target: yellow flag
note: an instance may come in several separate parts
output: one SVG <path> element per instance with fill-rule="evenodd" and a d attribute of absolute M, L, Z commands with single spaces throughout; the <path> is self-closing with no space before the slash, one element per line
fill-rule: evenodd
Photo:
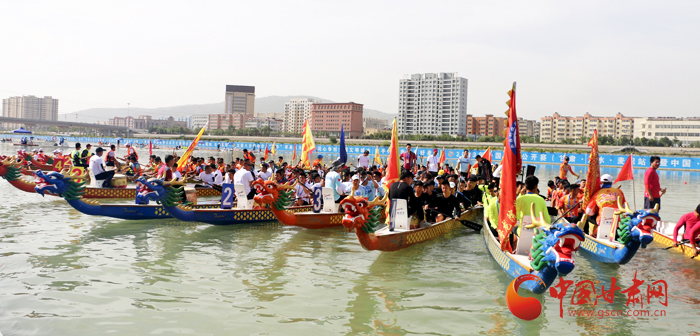
<path fill-rule="evenodd" d="M 315 142 L 314 142 L 310 126 L 307 119 L 303 125 L 302 140 L 302 155 L 301 159 L 304 166 L 309 167 L 311 163 L 309 157 L 311 153 L 315 148 Z"/>
<path fill-rule="evenodd" d="M 189 158 L 189 157 L 194 150 L 202 136 L 207 127 L 209 122 L 207 122 L 203 128 L 202 126 L 202 128 L 196 137 L 193 141 L 189 146 L 177 163 L 178 168 L 183 167 Z"/>
<path fill-rule="evenodd" d="M 276 151 L 276 142 L 273 142 L 272 148 L 271 150 L 271 154 L 274 155 L 275 155 Z"/>
<path fill-rule="evenodd" d="M 382 165 L 381 157 L 380 155 L 379 146 L 377 146 L 376 149 L 374 160 L 377 165 L 380 166 Z"/>

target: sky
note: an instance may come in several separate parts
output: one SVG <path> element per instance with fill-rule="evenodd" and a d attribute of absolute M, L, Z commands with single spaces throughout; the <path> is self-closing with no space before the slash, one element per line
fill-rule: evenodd
<path fill-rule="evenodd" d="M 0 54 L 0 97 L 22 95 L 51 96 L 59 99 L 59 114 L 99 107 L 135 107 L 148 108 L 223 102 L 226 85 L 255 85 L 257 97 L 307 95 L 338 101 L 352 101 L 388 113 L 397 113 L 399 80 L 410 73 L 455 72 L 468 80 L 468 113 L 477 116 L 492 114 L 502 117 L 512 82 L 517 80 L 517 110 L 520 117 L 533 120 L 557 112 L 564 115 L 614 115 L 617 111 L 629 116 L 696 116 L 700 51 L 700 1 L 334 1 L 4 1 L 0 23 L 2 47 Z"/>

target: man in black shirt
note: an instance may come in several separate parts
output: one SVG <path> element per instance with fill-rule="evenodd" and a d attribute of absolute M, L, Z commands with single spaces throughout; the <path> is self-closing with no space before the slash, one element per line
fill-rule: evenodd
<path fill-rule="evenodd" d="M 399 181 L 391 184 L 389 190 L 389 200 L 394 199 L 404 199 L 407 201 L 408 211 L 408 218 L 419 209 L 420 209 L 412 187 L 414 174 L 407 170 L 406 170 L 401 173 Z"/>
<path fill-rule="evenodd" d="M 452 190 L 448 181 L 444 181 L 441 185 L 442 195 L 435 198 L 432 202 L 425 206 L 426 211 L 426 220 L 429 222 L 440 222 L 454 217 L 456 212 L 458 214 L 460 209 L 458 199 L 452 194 Z"/>
<path fill-rule="evenodd" d="M 478 163 L 478 173 L 479 177 L 483 179 L 488 183 L 490 183 L 492 179 L 492 166 L 490 162 L 479 155 L 478 156 L 477 154 L 476 159 Z"/>
<path fill-rule="evenodd" d="M 470 202 L 472 206 L 480 204 L 483 196 L 483 192 L 477 187 L 478 176 L 472 175 L 468 180 L 466 188 L 462 193 Z"/>

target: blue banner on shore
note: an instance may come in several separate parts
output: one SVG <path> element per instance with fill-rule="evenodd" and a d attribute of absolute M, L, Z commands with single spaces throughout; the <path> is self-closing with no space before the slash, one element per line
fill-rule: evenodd
<path fill-rule="evenodd" d="M 523 151 L 521 155 L 524 163 L 537 164 L 561 164 L 564 156 L 569 155 L 571 165 L 588 165 L 588 154 L 545 153 L 541 152 L 529 152 Z M 265 143 L 245 142 L 200 141 L 196 147 L 202 149 L 255 150 L 259 151 L 265 149 Z M 700 171 L 700 158 L 670 156 L 666 157 L 662 156 L 660 168 L 684 170 L 695 170 Z M 601 154 L 599 158 L 601 166 L 622 167 L 625 161 L 629 155 Z M 370 146 L 346 146 L 348 157 L 348 162 L 353 162 L 366 150 L 370 152 L 370 156 L 374 156 L 376 149 L 376 145 Z M 101 141 L 105 144 L 117 144 L 117 138 L 69 137 L 65 137 L 65 141 L 88 143 L 95 145 Z M 191 140 L 169 140 L 151 139 L 156 146 L 170 148 L 190 146 Z M 339 156 L 339 145 L 318 145 L 315 153 L 322 154 L 333 160 Z M 463 153 L 463 149 L 446 149 L 446 162 L 451 165 L 456 165 L 456 161 Z M 633 155 L 634 167 L 639 169 L 648 167 L 650 155 Z M 297 153 L 301 153 L 301 144 L 292 144 L 276 143 L 276 149 L 280 152 L 293 152 L 293 146 L 297 146 Z M 432 154 L 432 148 L 420 148 L 416 153 L 420 162 L 424 163 L 428 155 Z M 128 143 L 147 146 L 149 139 L 129 139 L 120 140 L 121 145 Z M 494 163 L 500 162 L 503 154 L 502 150 L 492 150 L 492 158 Z M 56 137 L 46 136 L 35 136 L 35 141 L 57 141 Z M 483 154 L 485 150 L 470 150 L 471 158 Z M 388 156 L 388 147 L 379 147 L 380 155 Z M 14 138 L 28 137 L 26 135 L 14 135 L 8 135 Z M 401 148 L 399 152 L 404 153 L 406 148 Z M 267 143 L 271 149 L 272 143 Z"/>

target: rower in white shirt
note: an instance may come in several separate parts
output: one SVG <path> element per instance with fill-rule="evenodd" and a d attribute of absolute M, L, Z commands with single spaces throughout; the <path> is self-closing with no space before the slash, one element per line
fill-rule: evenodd
<path fill-rule="evenodd" d="M 104 166 L 103 167 L 104 162 L 101 156 L 105 150 L 99 146 L 96 150 L 96 154 L 91 157 L 89 161 L 89 168 L 94 175 L 96 180 L 104 180 L 102 187 L 108 188 L 111 187 L 111 181 L 115 173 L 114 169 L 110 171 L 105 171 Z"/>

